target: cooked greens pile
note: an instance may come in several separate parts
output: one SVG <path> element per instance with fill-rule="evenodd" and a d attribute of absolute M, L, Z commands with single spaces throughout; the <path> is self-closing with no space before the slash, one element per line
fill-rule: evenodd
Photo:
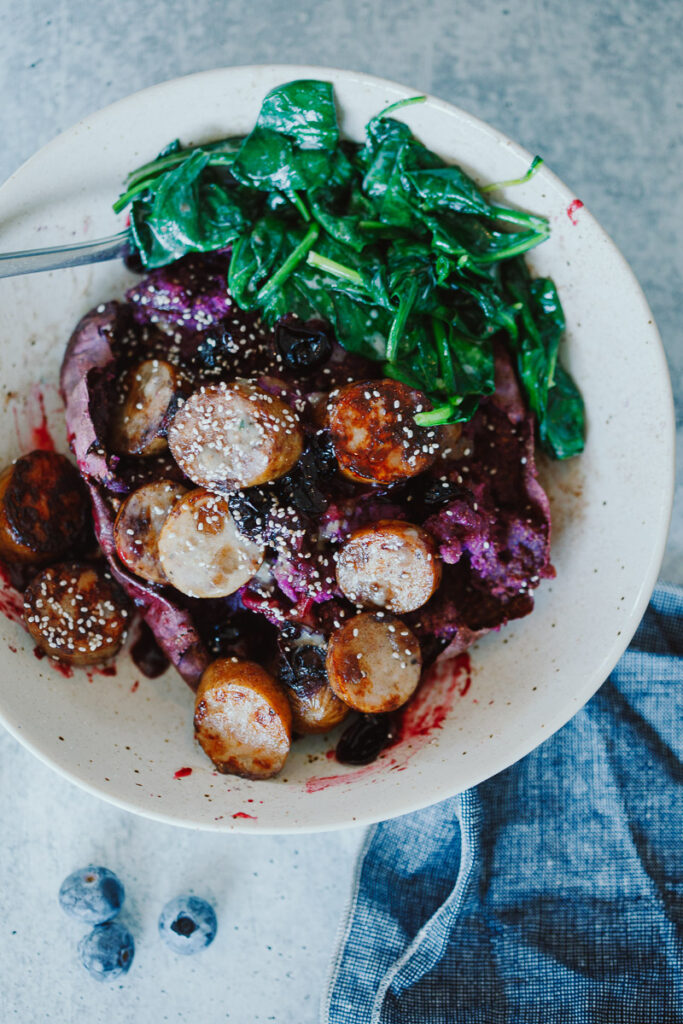
<path fill-rule="evenodd" d="M 580 393 L 557 357 L 566 322 L 555 286 L 549 278 L 531 279 L 521 254 L 549 237 L 548 219 L 492 203 L 486 195 L 497 186 L 480 187 L 458 167 L 446 163 L 414 138 L 408 126 L 389 114 L 424 97 L 397 102 L 368 122 L 362 145 L 340 138 L 331 83 L 303 79 L 280 86 L 267 95 L 251 134 L 186 149 L 176 140 L 154 160 L 132 173 L 114 209 L 118 212 L 131 202 L 131 232 L 144 267 L 161 267 L 187 254 L 231 247 L 228 287 L 240 308 L 258 311 L 268 324 L 289 313 L 328 320 L 344 348 L 382 362 L 383 373 L 426 392 L 435 408 L 416 417 L 422 425 L 470 420 L 481 398 L 494 390 L 493 339 L 502 339 L 516 355 L 519 374 L 545 450 L 561 460 L 583 449 L 584 409 Z M 524 180 L 541 164 L 537 157 Z"/>

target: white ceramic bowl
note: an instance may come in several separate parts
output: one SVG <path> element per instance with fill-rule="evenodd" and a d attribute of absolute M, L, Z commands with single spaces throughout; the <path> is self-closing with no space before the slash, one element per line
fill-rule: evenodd
<path fill-rule="evenodd" d="M 531 267 L 556 279 L 569 323 L 564 357 L 584 393 L 588 419 L 587 449 L 580 459 L 543 468 L 554 514 L 553 560 L 558 578 L 540 585 L 534 614 L 484 638 L 471 652 L 471 676 L 446 664 L 411 712 L 415 734 L 371 766 L 354 770 L 325 757 L 335 740 L 315 737 L 296 743 L 280 779 L 256 783 L 217 774 L 192 739 L 192 694 L 172 669 L 156 681 L 141 676 L 127 656 L 119 658 L 115 677 L 77 669 L 69 679 L 47 660 L 36 660 L 33 644 L 12 615 L 16 594 L 0 591 L 0 604 L 10 617 L 0 616 L 0 714 L 6 727 L 37 756 L 84 788 L 129 810 L 180 825 L 218 830 L 309 831 L 378 820 L 420 808 L 483 781 L 535 748 L 577 712 L 608 675 L 634 633 L 655 582 L 667 533 L 673 489 L 673 407 L 665 360 L 652 315 L 628 265 L 587 210 L 545 166 L 529 183 L 502 194 L 508 202 L 550 217 L 552 238 L 531 254 Z M 0 189 L 0 235 L 5 251 L 104 236 L 122 226 L 110 209 L 127 172 L 153 156 L 175 136 L 186 144 L 250 130 L 265 92 L 277 84 L 304 76 L 333 81 L 345 134 L 359 139 L 366 120 L 389 103 L 412 94 L 404 87 L 361 74 L 316 67 L 270 66 L 228 68 L 171 81 L 130 97 L 84 120 L 43 148 Z M 119 295 L 132 278 L 119 264 L 110 264 L 0 281 L 0 466 L 39 444 L 43 431 L 42 403 L 52 436 L 67 450 L 56 385 L 63 348 L 77 319 L 94 304 Z M 400 113 L 422 141 L 484 182 L 513 179 L 527 170 L 531 155 L 490 127 L 449 104 L 431 98 Z"/>

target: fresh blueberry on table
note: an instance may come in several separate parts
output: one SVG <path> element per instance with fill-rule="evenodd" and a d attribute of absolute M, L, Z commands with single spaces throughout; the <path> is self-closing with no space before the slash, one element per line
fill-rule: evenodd
<path fill-rule="evenodd" d="M 211 905 L 204 900 L 194 896 L 181 896 L 169 901 L 163 909 L 159 919 L 159 931 L 162 939 L 174 952 L 190 956 L 211 944 L 216 934 L 217 922 L 215 913 Z"/>
<path fill-rule="evenodd" d="M 59 891 L 59 902 L 65 912 L 90 924 L 101 924 L 111 920 L 119 912 L 124 900 L 124 888 L 115 874 L 105 867 L 91 865 L 74 872 L 63 881 Z"/>
<path fill-rule="evenodd" d="M 132 935 L 119 922 L 109 921 L 97 926 L 79 942 L 78 951 L 81 961 L 91 975 L 100 980 L 110 980 L 127 972 L 132 964 L 134 953 L 134 941 Z"/>

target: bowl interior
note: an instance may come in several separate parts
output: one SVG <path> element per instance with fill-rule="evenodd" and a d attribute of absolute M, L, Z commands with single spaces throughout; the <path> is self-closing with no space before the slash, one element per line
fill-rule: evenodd
<path fill-rule="evenodd" d="M 0 714 L 6 726 L 38 756 L 86 788 L 133 811 L 191 827 L 258 831 L 313 830 L 381 819 L 432 803 L 489 777 L 532 749 L 574 714 L 607 676 L 634 632 L 655 581 L 666 539 L 673 483 L 673 413 L 666 365 L 652 316 L 629 268 L 589 213 L 545 167 L 529 183 L 502 194 L 509 203 L 549 216 L 553 235 L 529 259 L 535 272 L 551 274 L 557 283 L 569 323 L 564 358 L 583 391 L 589 418 L 586 454 L 567 464 L 541 464 L 553 511 L 553 560 L 558 578 L 540 585 L 533 615 L 486 637 L 462 660 L 441 662 L 407 714 L 405 738 L 370 767 L 346 768 L 329 759 L 335 736 L 297 741 L 281 778 L 259 783 L 218 775 L 192 739 L 192 694 L 172 669 L 156 681 L 142 677 L 126 654 L 118 659 L 115 675 L 83 670 L 68 672 L 37 656 L 19 621 L 21 600 L 6 586 L 0 592 L 0 642 L 7 653 L 0 668 Z M 123 226 L 110 209 L 126 174 L 178 136 L 185 144 L 249 130 L 265 93 L 276 84 L 303 76 L 333 81 L 345 134 L 359 138 L 367 118 L 411 90 L 367 76 L 328 69 L 287 66 L 224 69 L 173 81 L 135 95 L 86 119 L 42 149 L 0 189 L 0 226 L 5 250 L 105 236 Z M 57 383 L 63 348 L 76 321 L 92 306 L 120 294 L 134 278 L 118 263 L 0 281 L 0 467 L 51 438 L 60 450 L 67 450 Z M 527 169 L 531 155 L 489 127 L 452 106 L 430 99 L 400 113 L 422 141 L 484 182 L 515 178 Z"/>

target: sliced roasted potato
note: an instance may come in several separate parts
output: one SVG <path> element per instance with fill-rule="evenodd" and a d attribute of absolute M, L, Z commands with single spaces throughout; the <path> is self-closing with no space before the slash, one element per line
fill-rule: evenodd
<path fill-rule="evenodd" d="M 294 732 L 301 734 L 312 734 L 328 732 L 346 718 L 350 710 L 349 706 L 340 700 L 328 684 L 324 684 L 310 692 L 288 689 L 287 695 L 292 711 Z"/>
<path fill-rule="evenodd" d="M 181 382 L 177 369 L 168 362 L 158 359 L 149 359 L 131 368 L 124 378 L 119 402 L 114 406 L 110 430 L 110 443 L 113 450 L 120 454 L 151 456 L 165 449 L 167 444 L 165 434 L 169 419 L 175 413 L 175 403 L 181 390 Z"/>
<path fill-rule="evenodd" d="M 222 597 L 233 593 L 255 575 L 263 562 L 264 549 L 240 533 L 230 512 L 227 499 L 202 488 L 189 492 L 176 503 L 166 518 L 158 537 L 158 551 L 161 567 L 168 581 L 181 592 L 193 597 L 206 598 Z"/>
<path fill-rule="evenodd" d="M 159 534 L 171 509 L 187 492 L 187 488 L 170 480 L 162 480 L 141 486 L 130 494 L 119 509 L 114 528 L 114 535 L 117 553 L 123 564 L 135 574 L 154 583 L 165 584 L 169 582 L 160 562 L 158 546 Z"/>
<path fill-rule="evenodd" d="M 201 387 L 191 395 L 175 416 L 168 432 L 169 446 L 176 461 L 185 474 L 198 485 L 221 491 L 229 491 L 261 484 L 282 476 L 297 462 L 303 450 L 303 434 L 295 413 L 279 398 L 246 381 L 237 381 L 231 384 L 221 383 Z"/>
<path fill-rule="evenodd" d="M 20 458 L 0 475 L 0 556 L 9 561 L 40 565 L 60 557 L 84 537 L 90 508 L 87 493 L 78 472 L 64 455 L 48 451 L 34 451 Z"/>
<path fill-rule="evenodd" d="M 417 609 L 427 602 L 439 585 L 441 577 L 441 565 L 433 540 L 427 532 L 418 526 L 398 520 L 382 520 L 363 527 L 353 532 L 339 551 L 337 562 L 337 581 L 344 595 L 355 604 L 379 606 L 401 614 Z"/>
<path fill-rule="evenodd" d="M 267 779 L 277 774 L 281 769 L 289 752 L 291 741 L 292 715 L 287 697 L 272 677 L 257 663 L 228 658 L 213 661 L 204 672 L 196 696 L 194 723 L 196 737 L 205 752 L 220 771 L 253 779 Z"/>
<path fill-rule="evenodd" d="M 340 699 L 356 710 L 367 713 L 390 712 L 403 705 L 418 687 L 421 670 L 421 655 L 419 643 L 414 635 L 400 620 L 386 614 L 364 612 L 348 620 L 328 640 L 327 668 L 329 684 Z"/>
<path fill-rule="evenodd" d="M 414 418 L 416 413 L 431 408 L 429 401 L 422 393 L 398 381 L 384 379 L 359 381 L 344 386 L 332 396 L 329 406 L 329 422 L 332 441 L 342 472 L 354 481 L 385 484 L 412 477 L 428 468 L 435 461 L 440 445 L 440 427 L 418 427 Z"/>
<path fill-rule="evenodd" d="M 87 665 L 106 661 L 117 653 L 126 635 L 130 614 L 127 600 L 108 572 L 89 564 L 65 563 L 44 569 L 31 582 L 24 594 L 24 617 L 27 628 L 39 648 L 52 658 L 74 665 Z"/>

